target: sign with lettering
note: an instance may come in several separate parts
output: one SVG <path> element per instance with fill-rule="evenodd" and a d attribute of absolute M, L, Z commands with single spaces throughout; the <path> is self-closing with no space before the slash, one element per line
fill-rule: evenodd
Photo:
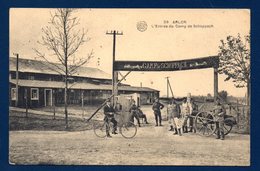
<path fill-rule="evenodd" d="M 117 71 L 169 71 L 188 70 L 194 69 L 213 68 L 218 68 L 219 64 L 219 58 L 216 56 L 211 56 L 213 57 L 208 57 L 192 59 L 185 60 L 171 61 L 115 61 L 114 64 L 114 70 Z"/>

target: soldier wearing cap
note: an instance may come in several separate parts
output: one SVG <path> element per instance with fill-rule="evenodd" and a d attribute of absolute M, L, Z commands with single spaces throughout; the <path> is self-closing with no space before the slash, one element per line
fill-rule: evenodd
<path fill-rule="evenodd" d="M 224 117 L 226 113 L 226 111 L 223 105 L 221 104 L 219 99 L 217 98 L 215 102 L 215 105 L 213 109 L 213 112 L 216 119 L 216 135 L 217 135 L 216 139 L 219 139 L 224 140 Z"/>
<path fill-rule="evenodd" d="M 108 99 L 106 103 L 106 104 L 103 109 L 104 111 L 104 116 L 105 114 L 104 120 L 105 122 L 109 122 L 109 119 L 113 124 L 113 130 L 112 134 L 117 134 L 116 129 L 117 131 L 117 122 L 114 117 L 115 112 L 116 112 L 110 101 L 110 99 Z M 111 137 L 111 135 L 109 133 L 109 129 L 107 126 L 106 131 L 106 133 L 107 137 Z"/>
<path fill-rule="evenodd" d="M 180 122 L 180 106 L 176 103 L 175 99 L 172 99 L 171 103 L 169 104 L 167 110 L 168 108 L 168 114 L 169 124 L 171 125 L 171 129 L 169 130 L 175 130 L 174 135 L 179 134 L 181 137 L 181 128 L 182 126 Z"/>
<path fill-rule="evenodd" d="M 158 98 L 155 98 L 155 102 L 153 103 L 152 108 L 153 109 L 156 123 L 157 124 L 154 126 L 158 126 L 158 122 L 159 122 L 159 126 L 162 126 L 161 122 L 162 122 L 161 112 L 160 110 L 164 108 L 164 105 L 160 103 Z"/>
<path fill-rule="evenodd" d="M 188 127 L 190 127 L 190 119 L 189 119 L 192 113 L 192 106 L 190 102 L 190 98 L 185 99 L 187 98 L 185 98 L 183 101 L 182 107 L 183 127 L 183 133 L 187 133 L 188 131 Z"/>
<path fill-rule="evenodd" d="M 134 100 L 133 99 L 132 104 L 129 111 L 131 114 L 131 119 L 134 120 L 134 117 L 137 121 L 140 128 L 141 127 L 139 118 L 138 113 L 138 109 L 137 105 L 136 105 Z"/>

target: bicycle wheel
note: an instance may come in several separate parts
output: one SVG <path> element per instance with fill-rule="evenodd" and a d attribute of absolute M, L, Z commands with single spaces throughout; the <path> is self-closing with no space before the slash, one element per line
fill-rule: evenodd
<path fill-rule="evenodd" d="M 106 122 L 101 122 L 103 123 L 94 123 L 93 126 L 94 134 L 98 137 L 102 138 L 106 137 Z"/>
<path fill-rule="evenodd" d="M 137 131 L 137 129 L 136 125 L 132 122 L 128 121 L 130 122 L 123 123 L 121 127 L 120 126 L 120 131 L 121 135 L 125 138 L 132 138 L 136 135 Z"/>

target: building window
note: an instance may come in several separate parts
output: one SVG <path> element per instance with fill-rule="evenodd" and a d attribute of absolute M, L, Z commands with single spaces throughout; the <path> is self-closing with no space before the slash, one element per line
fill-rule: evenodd
<path fill-rule="evenodd" d="M 11 100 L 16 100 L 16 88 L 11 88 Z"/>
<path fill-rule="evenodd" d="M 37 88 L 31 88 L 31 100 L 38 100 L 39 98 L 39 89 Z"/>
<path fill-rule="evenodd" d="M 34 75 L 29 75 L 28 78 L 28 80 L 35 80 L 35 79 Z"/>

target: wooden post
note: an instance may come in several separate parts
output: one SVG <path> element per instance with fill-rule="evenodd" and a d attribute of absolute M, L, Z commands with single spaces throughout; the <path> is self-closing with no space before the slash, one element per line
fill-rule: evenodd
<path fill-rule="evenodd" d="M 112 68 L 112 95 L 115 95 L 112 98 L 112 104 L 115 105 L 115 99 L 118 94 L 118 89 L 117 85 L 118 87 L 117 81 L 118 83 L 118 72 L 114 70 L 115 55 L 116 45 L 116 35 L 123 35 L 122 31 L 121 33 L 117 33 L 119 32 L 115 30 L 113 32 L 112 30 L 109 34 L 108 32 L 105 34 L 109 35 L 113 35 L 113 53 Z"/>
<path fill-rule="evenodd" d="M 82 118 L 84 118 L 84 90 L 81 90 L 81 103 L 82 107 L 81 105 L 82 109 Z"/>
<path fill-rule="evenodd" d="M 116 104 L 116 97 L 118 94 L 118 83 L 117 85 L 118 79 L 118 73 L 116 70 L 114 73 L 114 79 L 113 92 L 114 96 L 113 97 L 113 104 L 114 108 Z"/>
<path fill-rule="evenodd" d="M 218 68 L 214 67 L 214 98 L 215 102 L 218 96 Z"/>
<path fill-rule="evenodd" d="M 19 99 L 17 98 L 19 98 L 18 87 L 19 74 L 18 70 L 19 72 L 19 54 L 15 54 L 16 56 L 16 98 L 15 105 L 17 108 Z"/>
<path fill-rule="evenodd" d="M 51 91 L 53 92 L 53 118 L 55 121 L 56 117 L 56 106 L 55 102 L 56 98 L 55 97 L 55 90 Z"/>
<path fill-rule="evenodd" d="M 28 95 L 27 88 L 25 88 L 25 93 L 24 98 L 25 96 L 25 101 L 26 105 L 25 103 L 26 107 L 26 118 L 28 118 L 28 96 L 27 98 Z"/>

